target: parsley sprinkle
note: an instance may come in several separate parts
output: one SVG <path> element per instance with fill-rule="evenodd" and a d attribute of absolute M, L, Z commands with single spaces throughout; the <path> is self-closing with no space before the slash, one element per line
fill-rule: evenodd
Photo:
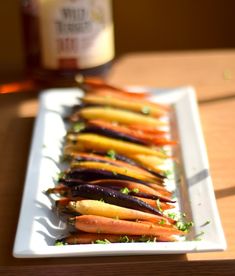
<path fill-rule="evenodd" d="M 193 222 L 189 222 L 179 221 L 176 223 L 177 228 L 182 231 L 187 231 L 193 226 Z"/>
<path fill-rule="evenodd" d="M 64 243 L 60 241 L 56 241 L 55 244 L 55 246 L 61 246 L 66 245 Z"/>
<path fill-rule="evenodd" d="M 203 227 L 209 224 L 210 224 L 210 222 L 212 221 L 208 220 L 203 224 L 201 226 Z"/>
<path fill-rule="evenodd" d="M 125 187 L 121 189 L 120 188 L 120 192 L 124 194 L 129 194 L 130 192 L 130 190 L 126 187 Z"/>
<path fill-rule="evenodd" d="M 175 219 L 177 215 L 176 213 L 168 213 L 168 217 L 173 218 L 171 219 Z"/>
<path fill-rule="evenodd" d="M 130 238 L 129 240 L 128 236 L 124 236 L 119 238 L 119 242 L 124 243 L 126 243 L 130 242 Z"/>
<path fill-rule="evenodd" d="M 76 133 L 77 133 L 85 129 L 85 123 L 83 122 L 78 122 L 76 123 L 72 126 L 72 130 Z"/>
<path fill-rule="evenodd" d="M 202 231 L 196 235 L 194 239 L 194 240 L 199 241 L 201 241 L 201 236 L 205 234 L 205 233 L 206 232 Z"/>
<path fill-rule="evenodd" d="M 168 178 L 172 176 L 173 174 L 173 172 L 169 170 L 167 170 L 164 172 L 164 176 Z"/>
<path fill-rule="evenodd" d="M 116 160 L 116 152 L 115 151 L 111 149 L 111 150 L 108 151 L 107 154 L 108 157 L 114 160 Z"/>
<path fill-rule="evenodd" d="M 54 181 L 59 181 L 59 180 L 64 178 L 66 174 L 64 171 L 59 172 L 57 175 L 56 175 L 54 179 L 56 180 Z"/>
<path fill-rule="evenodd" d="M 109 240 L 105 239 L 103 240 L 97 240 L 93 243 L 98 244 L 108 244 L 111 242 Z"/>
<path fill-rule="evenodd" d="M 142 113 L 146 115 L 149 115 L 151 111 L 150 107 L 148 106 L 144 106 L 141 110 Z"/>

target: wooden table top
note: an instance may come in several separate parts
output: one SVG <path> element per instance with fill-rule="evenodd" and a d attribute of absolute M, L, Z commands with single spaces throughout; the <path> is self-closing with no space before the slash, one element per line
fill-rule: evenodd
<path fill-rule="evenodd" d="M 1 117 L 0 132 L 0 193 L 1 197 L 0 204 L 0 275 L 3 271 L 7 275 L 45 275 L 50 272 L 62 275 L 147 275 L 158 272 L 162 275 L 182 275 L 182 268 L 185 273 L 205 275 L 206 271 L 221 273 L 221 275 L 232 275 L 235 270 L 235 221 L 233 216 L 235 207 L 235 180 L 234 176 L 235 148 L 234 144 L 235 138 L 235 50 L 221 50 L 219 51 L 199 51 L 159 53 L 139 53 L 126 55 L 116 61 L 108 78 L 110 82 L 120 85 L 138 85 L 158 87 L 175 87 L 189 85 L 196 87 L 202 126 L 207 148 L 212 178 L 219 211 L 228 246 L 227 250 L 222 252 L 170 255 L 162 255 L 74 258 L 17 259 L 12 256 L 12 252 L 27 165 L 32 130 L 38 106 L 37 93 L 24 93 L 0 95 L 0 113 Z"/>

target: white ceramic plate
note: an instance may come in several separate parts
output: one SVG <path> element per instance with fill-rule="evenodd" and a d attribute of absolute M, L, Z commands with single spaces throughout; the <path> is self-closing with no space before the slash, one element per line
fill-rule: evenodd
<path fill-rule="evenodd" d="M 60 220 L 51 210 L 51 202 L 43 192 L 54 185 L 53 179 L 59 170 L 59 160 L 63 138 L 66 132 L 66 128 L 62 117 L 68 108 L 74 104 L 82 92 L 77 89 L 57 89 L 44 91 L 40 98 L 40 109 L 36 120 L 28 167 L 17 232 L 14 246 L 13 255 L 18 258 L 76 256 L 126 255 L 135 254 L 166 254 L 225 250 L 226 244 L 216 204 L 211 178 L 209 173 L 207 155 L 201 129 L 197 105 L 194 90 L 190 86 L 176 89 L 149 89 L 152 93 L 152 99 L 173 105 L 174 113 L 171 123 L 173 136 L 180 141 L 180 148 L 174 153 L 180 161 L 181 166 L 178 170 L 181 178 L 180 184 L 176 183 L 176 193 L 179 209 L 187 214 L 190 220 L 194 221 L 194 226 L 186 241 L 154 243 L 131 243 L 101 244 L 54 246 L 54 240 L 65 233 L 66 224 Z M 194 240 L 200 236 L 201 240 Z"/>

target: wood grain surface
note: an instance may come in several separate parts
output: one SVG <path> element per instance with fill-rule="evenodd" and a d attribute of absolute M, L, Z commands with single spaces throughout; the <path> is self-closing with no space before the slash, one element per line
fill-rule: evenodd
<path fill-rule="evenodd" d="M 161 87 L 173 87 L 187 85 L 191 85 L 196 88 L 203 131 L 207 147 L 212 178 L 220 214 L 228 245 L 228 249 L 223 252 L 171 255 L 163 255 L 75 258 L 15 259 L 12 255 L 12 251 L 22 195 L 33 126 L 38 106 L 37 92 L 2 95 L 0 97 L 0 113 L 1 117 L 0 130 L 0 150 L 1 154 L 0 163 L 0 219 L 1 223 L 0 232 L 0 275 L 47 275 L 50 271 L 57 275 L 84 275 L 149 275 L 157 271 L 164 275 L 180 275 L 180 269 L 184 269 L 185 274 L 189 273 L 193 275 L 215 275 L 216 271 L 223 275 L 233 275 L 235 267 L 235 222 L 234 218 L 235 198 L 235 180 L 234 175 L 235 151 L 235 51 L 214 51 L 169 53 L 161 54 L 152 53 L 128 55 L 116 61 L 110 74 L 109 81 L 120 85 L 139 85 Z"/>

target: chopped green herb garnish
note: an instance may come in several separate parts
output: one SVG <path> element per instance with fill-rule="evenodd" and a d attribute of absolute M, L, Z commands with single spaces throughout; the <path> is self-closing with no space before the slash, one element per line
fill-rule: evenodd
<path fill-rule="evenodd" d="M 194 240 L 197 241 L 201 241 L 201 236 L 205 234 L 204 230 L 203 232 L 202 230 L 200 233 L 195 236 Z"/>
<path fill-rule="evenodd" d="M 140 242 L 147 242 L 145 243 L 152 242 L 156 242 L 157 240 L 157 238 L 155 237 L 147 237 L 143 235 L 142 237 L 137 240 Z"/>
<path fill-rule="evenodd" d="M 151 111 L 150 107 L 148 106 L 144 106 L 141 110 L 142 113 L 146 115 L 149 115 Z"/>
<path fill-rule="evenodd" d="M 139 193 L 139 189 L 138 188 L 134 188 L 133 190 L 132 188 L 132 192 L 137 193 Z"/>
<path fill-rule="evenodd" d="M 114 160 L 116 160 L 116 152 L 115 151 L 111 149 L 111 150 L 108 151 L 107 154 L 108 157 Z"/>
<path fill-rule="evenodd" d="M 178 216 L 177 215 L 176 213 L 168 213 L 168 217 L 169 217 L 173 219 L 174 219 Z"/>
<path fill-rule="evenodd" d="M 129 194 L 130 192 L 130 190 L 126 187 L 125 187 L 121 189 L 120 188 L 120 192 L 124 194 Z"/>
<path fill-rule="evenodd" d="M 63 177 L 67 174 L 63 171 L 59 172 L 55 177 L 55 180 L 58 181 L 63 178 L 65 178 Z"/>
<path fill-rule="evenodd" d="M 130 242 L 130 238 L 129 240 L 128 236 L 123 236 L 119 238 L 119 242 L 123 243 L 127 243 Z"/>
<path fill-rule="evenodd" d="M 166 223 L 165 222 L 162 218 L 161 221 L 158 223 L 162 225 Z"/>
<path fill-rule="evenodd" d="M 85 129 L 86 126 L 84 122 L 76 122 L 74 125 L 73 123 L 72 130 L 77 133 Z"/>
<path fill-rule="evenodd" d="M 165 149 L 161 148 L 160 147 L 159 151 L 164 154 L 165 154 L 166 156 L 167 152 Z"/>
<path fill-rule="evenodd" d="M 182 231 L 187 231 L 193 226 L 193 222 L 187 222 L 181 221 L 177 221 L 176 224 L 177 228 Z"/>
<path fill-rule="evenodd" d="M 164 172 L 164 176 L 168 178 L 171 177 L 172 177 L 173 173 L 171 170 L 167 170 Z"/>
<path fill-rule="evenodd" d="M 209 224 L 210 224 L 210 222 L 212 221 L 208 220 L 202 225 L 200 226 L 205 226 Z"/>
<path fill-rule="evenodd" d="M 55 244 L 55 246 L 64 246 L 66 244 L 64 242 L 60 241 L 56 241 Z"/>
<path fill-rule="evenodd" d="M 105 239 L 103 240 L 97 240 L 93 243 L 98 244 L 108 244 L 111 242 L 109 240 Z"/>

